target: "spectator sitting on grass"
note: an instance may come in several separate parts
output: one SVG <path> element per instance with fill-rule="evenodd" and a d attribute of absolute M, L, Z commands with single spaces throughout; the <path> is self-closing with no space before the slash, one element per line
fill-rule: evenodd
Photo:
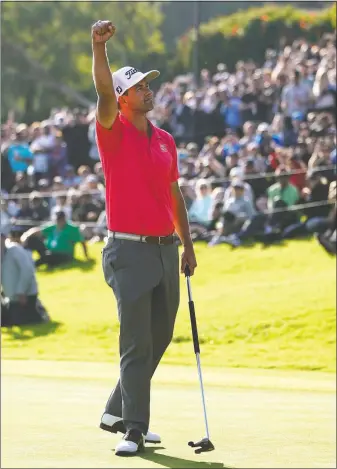
<path fill-rule="evenodd" d="M 225 219 L 224 228 L 224 234 L 230 234 L 234 232 L 238 231 L 246 220 L 251 219 L 255 213 L 255 211 L 252 200 L 245 196 L 245 183 L 241 180 L 237 178 L 232 181 L 231 186 L 232 196 L 225 200 L 224 209 L 225 213 L 224 214 Z M 227 218 L 226 214 L 231 214 Z"/>
<path fill-rule="evenodd" d="M 326 230 L 322 233 L 317 233 L 317 238 L 321 246 L 331 255 L 336 255 L 336 234 L 337 226 L 336 219 L 337 221 L 336 214 L 337 216 L 336 203 L 326 220 Z"/>
<path fill-rule="evenodd" d="M 285 166 L 280 165 L 275 171 L 275 175 L 277 179 L 277 182 L 268 188 L 267 193 L 268 200 L 267 204 L 270 211 L 274 209 L 285 209 L 294 205 L 299 201 L 299 193 L 296 187 L 289 183 L 289 175 Z M 298 213 L 285 210 L 272 213 L 270 220 L 271 225 L 282 230 L 289 225 L 298 221 Z"/>
<path fill-rule="evenodd" d="M 39 307 L 37 282 L 36 280 L 34 264 L 28 252 L 23 247 L 7 238 L 7 234 L 1 226 L 1 282 L 3 293 L 1 296 L 1 327 L 10 327 L 16 325 L 35 324 L 47 320 L 47 316 L 43 315 Z"/>
<path fill-rule="evenodd" d="M 211 195 L 209 182 L 203 179 L 199 179 L 196 185 L 196 192 L 197 196 L 189 210 L 188 214 L 189 216 L 190 222 L 199 224 L 207 227 L 211 220 L 210 215 L 211 210 L 213 201 Z"/>
<path fill-rule="evenodd" d="M 233 180 L 231 186 L 232 196 L 227 199 L 224 206 L 223 222 L 217 234 L 216 233 L 208 245 L 212 246 L 223 242 L 227 242 L 231 240 L 231 235 L 236 235 L 244 224 L 244 223 L 252 219 L 256 213 L 252 201 L 244 195 L 244 182 L 238 178 Z"/>
<path fill-rule="evenodd" d="M 74 259 L 74 250 L 75 246 L 79 241 L 82 245 L 84 254 L 87 260 L 89 260 L 86 244 L 79 228 L 66 220 L 66 216 L 63 211 L 59 211 L 56 215 L 56 223 L 51 223 L 41 227 L 36 227 L 29 230 L 22 235 L 21 240 L 24 247 L 29 250 L 38 252 L 40 257 L 35 263 L 36 266 L 45 265 L 51 267 L 70 262 Z"/>
<path fill-rule="evenodd" d="M 234 181 L 241 180 L 243 173 L 244 169 L 238 168 L 233 168 L 230 177 L 231 181 L 231 185 L 225 190 L 224 195 L 224 203 L 225 207 L 227 203 L 229 199 L 233 197 L 233 187 L 232 182 Z M 254 194 L 251 185 L 247 182 L 242 181 L 244 192 L 244 197 L 248 199 L 253 203 L 254 203 Z"/>

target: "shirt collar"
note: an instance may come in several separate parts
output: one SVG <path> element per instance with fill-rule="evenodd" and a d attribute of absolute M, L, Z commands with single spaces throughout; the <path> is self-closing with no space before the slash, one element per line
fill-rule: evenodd
<path fill-rule="evenodd" d="M 144 136 L 145 136 L 143 132 L 139 131 L 124 115 L 120 113 L 120 120 L 123 124 L 137 132 L 139 135 Z M 152 134 L 151 132 L 151 137 L 153 137 L 157 139 L 161 139 L 161 137 L 157 127 L 156 128 L 148 118 L 147 121 L 151 128 Z"/>

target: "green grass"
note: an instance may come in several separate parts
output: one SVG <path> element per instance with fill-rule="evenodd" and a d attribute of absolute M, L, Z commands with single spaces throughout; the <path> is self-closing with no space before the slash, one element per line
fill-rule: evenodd
<path fill-rule="evenodd" d="M 201 346 L 202 363 L 209 366 L 247 367 L 335 371 L 336 356 L 335 341 L 335 292 L 336 288 L 335 259 L 328 256 L 314 240 L 290 241 L 284 246 L 241 248 L 233 251 L 229 246 L 219 246 L 212 248 L 197 244 L 196 249 L 199 266 L 192 282 Z M 102 245 L 90 246 L 90 251 L 96 262 L 87 266 L 83 261 L 75 263 L 71 268 L 52 271 L 39 271 L 38 276 L 41 297 L 52 317 L 54 323 L 2 331 L 2 358 L 89 361 L 118 361 L 118 326 L 115 302 L 112 292 L 104 281 L 101 269 L 100 253 Z M 181 304 L 176 326 L 174 340 L 163 359 L 165 363 L 185 365 L 195 364 L 190 328 L 185 284 L 182 276 Z"/>
<path fill-rule="evenodd" d="M 98 430 L 98 424 L 105 402 L 118 375 L 118 367 L 103 363 L 90 363 L 2 360 L 1 468 L 164 468 L 332 468 L 336 467 L 336 403 L 335 399 L 336 383 L 332 373 L 289 371 L 204 368 L 204 378 L 211 439 L 216 448 L 214 452 L 196 455 L 186 442 L 204 437 L 204 425 L 196 368 L 160 365 L 153 380 L 151 408 L 151 429 L 161 434 L 162 442 L 159 446 L 147 445 L 146 452 L 133 459 L 117 458 L 113 451 L 119 437 Z"/>

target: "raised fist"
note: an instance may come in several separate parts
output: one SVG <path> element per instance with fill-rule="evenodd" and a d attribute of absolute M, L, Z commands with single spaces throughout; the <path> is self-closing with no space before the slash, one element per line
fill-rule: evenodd
<path fill-rule="evenodd" d="M 105 43 L 115 34 L 116 28 L 110 21 L 97 21 L 92 27 L 92 38 L 93 42 L 100 43 Z"/>

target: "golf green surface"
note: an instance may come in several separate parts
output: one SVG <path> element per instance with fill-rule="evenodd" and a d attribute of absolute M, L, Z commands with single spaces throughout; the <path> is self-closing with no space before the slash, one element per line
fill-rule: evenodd
<path fill-rule="evenodd" d="M 325 253 L 316 240 L 290 241 L 283 246 L 274 245 L 264 249 L 261 245 L 233 250 L 227 245 L 210 248 L 201 243 L 195 243 L 198 265 L 192 284 L 203 362 L 207 366 L 217 366 L 336 371 L 336 261 Z M 70 266 L 52 271 L 39 270 L 38 277 L 41 298 L 52 318 L 52 323 L 35 326 L 17 327 L 2 331 L 2 358 L 114 362 L 118 361 L 118 348 L 119 328 L 115 302 L 111 290 L 104 282 L 101 265 L 101 244 L 88 247 L 94 262 L 87 264 L 81 258 Z M 178 365 L 195 365 L 185 282 L 181 275 L 181 302 L 177 318 L 173 341 L 162 359 L 164 363 Z"/>
<path fill-rule="evenodd" d="M 107 364 L 36 361 L 4 360 L 2 364 L 2 423 L 1 468 L 138 468 L 148 467 L 191 468 L 336 468 L 336 424 L 335 379 L 331 373 L 263 370 L 244 370 L 220 368 L 205 368 L 204 377 L 211 438 L 216 450 L 197 456 L 187 444 L 189 440 L 197 440 L 204 436 L 204 422 L 196 368 L 161 365 L 153 381 L 151 430 L 161 433 L 162 441 L 161 445 L 147 445 L 145 452 L 134 458 L 119 458 L 114 455 L 114 448 L 120 437 L 99 430 L 98 425 L 105 402 L 118 375 L 117 367 Z"/>
<path fill-rule="evenodd" d="M 201 398 L 191 336 L 185 281 L 181 276 L 181 302 L 173 340 L 153 380 L 151 430 L 160 433 L 163 442 L 159 446 L 148 445 L 144 453 L 134 458 L 121 459 L 113 454 L 119 438 L 97 428 L 105 403 L 118 377 L 118 325 L 115 301 L 103 278 L 100 258 L 101 244 L 89 247 L 93 261 L 88 263 L 81 258 L 69 266 L 51 271 L 40 269 L 38 275 L 41 298 L 53 319 L 49 324 L 2 329 L 1 436 L 1 468 L 131 468 L 154 467 L 187 468 L 336 468 L 336 261 L 324 252 L 315 240 L 301 240 L 267 248 L 260 245 L 233 250 L 227 246 L 209 247 L 196 243 L 198 268 L 192 282 L 201 347 L 201 355 L 211 436 L 215 451 L 197 456 L 187 443 L 205 436 Z"/>

